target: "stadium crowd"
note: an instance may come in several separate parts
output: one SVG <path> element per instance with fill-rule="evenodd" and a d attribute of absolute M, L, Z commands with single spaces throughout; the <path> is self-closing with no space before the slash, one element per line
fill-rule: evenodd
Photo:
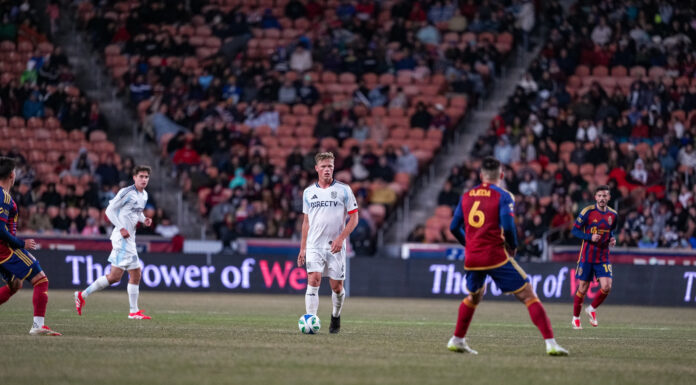
<path fill-rule="evenodd" d="M 530 2 L 482 1 L 384 2 L 368 0 L 350 1 L 247 0 L 243 1 L 205 1 L 169 6 L 162 1 L 81 3 L 78 14 L 96 49 L 104 52 L 107 65 L 138 112 L 147 133 L 162 146 L 164 156 L 173 162 L 183 190 L 197 195 L 200 212 L 207 217 L 219 238 L 242 236 L 298 237 L 302 190 L 313 178 L 312 152 L 331 150 L 337 154 L 337 179 L 350 183 L 364 208 L 355 239 L 371 237 L 414 178 L 450 134 L 465 113 L 467 105 L 483 97 L 518 35 L 524 43 L 534 25 L 534 9 Z"/>
<path fill-rule="evenodd" d="M 412 241 L 438 242 L 448 238 L 445 228 L 459 194 L 477 183 L 477 159 L 492 154 L 507 166 L 504 186 L 516 195 L 518 229 L 525 245 L 521 253 L 537 257 L 541 252 L 541 239 L 547 232 L 551 241 L 569 242 L 569 231 L 579 210 L 593 203 L 591 192 L 596 185 L 610 184 L 613 207 L 618 208 L 620 221 L 616 237 L 618 246 L 696 248 L 696 202 L 694 138 L 696 134 L 696 53 L 693 43 L 696 38 L 695 2 L 647 1 L 579 2 L 564 16 L 558 15 L 548 41 L 506 105 L 492 121 L 488 130 L 478 138 L 467 162 L 453 169 L 437 201 L 441 206 L 430 220 L 411 234 Z"/>
<path fill-rule="evenodd" d="M 74 84 L 74 76 L 66 56 L 59 47 L 54 47 L 37 26 L 38 16 L 27 1 L 3 1 L 0 5 L 0 50 L 3 54 L 0 58 L 0 128 L 3 138 L 0 148 L 0 155 L 16 158 L 19 162 L 15 186 L 11 193 L 19 208 L 20 217 L 18 231 L 48 235 L 92 235 L 107 234 L 111 226 L 103 213 L 107 203 L 121 187 L 131 183 L 130 171 L 133 166 L 133 158 L 120 159 L 112 143 L 106 139 L 104 118 L 100 115 L 98 103 L 90 102 Z M 166 216 L 160 210 L 155 210 L 154 200 L 148 208 L 159 225 Z M 156 225 L 140 233 L 158 234 Z"/>

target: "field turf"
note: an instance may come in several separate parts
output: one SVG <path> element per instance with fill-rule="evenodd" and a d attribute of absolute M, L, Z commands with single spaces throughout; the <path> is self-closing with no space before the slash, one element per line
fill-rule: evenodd
<path fill-rule="evenodd" d="M 629 307 L 612 305 L 610 298 L 598 313 L 600 327 L 591 329 L 583 313 L 584 330 L 574 331 L 570 327 L 571 304 L 545 304 L 560 344 L 572 351 L 570 357 L 545 356 L 543 340 L 530 321 L 524 305 L 514 302 L 483 302 L 477 310 L 468 337 L 469 344 L 480 352 L 478 356 L 452 353 L 444 347 L 452 332 L 459 300 L 431 300 L 348 298 L 344 310 L 341 334 L 328 334 L 330 296 L 321 296 L 319 315 L 324 324 L 318 335 L 301 335 L 296 321 L 304 311 L 304 297 L 225 294 L 170 294 L 142 291 L 141 306 L 155 318 L 151 321 L 127 320 L 127 296 L 124 290 L 98 293 L 89 298 L 82 317 L 76 316 L 71 292 L 51 291 L 47 324 L 65 335 L 61 337 L 32 337 L 28 335 L 31 319 L 31 290 L 25 289 L 0 307 L 0 376 L 3 384 L 365 384 L 682 384 L 693 384 L 696 379 L 696 310 L 692 308 Z"/>

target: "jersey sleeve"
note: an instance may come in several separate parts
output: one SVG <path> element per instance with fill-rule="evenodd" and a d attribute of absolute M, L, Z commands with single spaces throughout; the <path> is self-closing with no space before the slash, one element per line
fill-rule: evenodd
<path fill-rule="evenodd" d="M 129 195 L 129 191 L 127 188 L 123 188 L 112 200 L 110 200 L 105 212 L 109 220 L 116 228 L 120 229 L 125 228 L 124 222 L 120 219 L 119 215 L 122 208 L 129 203 L 132 198 Z"/>
<path fill-rule="evenodd" d="M 453 213 L 453 218 L 450 225 L 450 231 L 452 234 L 459 242 L 462 246 L 466 246 L 466 240 L 464 226 L 463 228 L 464 223 L 462 209 L 462 203 L 461 198 L 459 202 Z"/>
<path fill-rule="evenodd" d="M 502 226 L 506 243 L 513 249 L 517 249 L 517 232 L 514 220 L 514 199 L 510 193 L 506 192 L 501 195 L 499 206 L 499 217 L 501 226 Z"/>
<path fill-rule="evenodd" d="M 352 190 L 350 187 L 346 187 L 345 197 L 344 199 L 344 203 L 346 211 L 349 215 L 354 213 L 358 211 L 358 205 L 356 199 Z"/>
<path fill-rule="evenodd" d="M 4 241 L 12 248 L 17 249 L 24 248 L 25 244 L 24 240 L 18 238 L 12 235 L 6 226 L 9 222 L 9 218 L 11 211 L 9 205 L 0 201 L 0 240 Z"/>
<path fill-rule="evenodd" d="M 303 208 L 302 210 L 303 214 L 309 214 L 309 211 L 310 207 L 309 202 L 307 198 L 307 190 L 306 188 L 303 192 Z"/>
<path fill-rule="evenodd" d="M 580 239 L 587 241 L 591 241 L 592 237 L 591 234 L 587 234 L 584 230 L 587 219 L 588 214 L 590 210 L 585 209 L 580 212 L 571 231 L 572 235 Z"/>

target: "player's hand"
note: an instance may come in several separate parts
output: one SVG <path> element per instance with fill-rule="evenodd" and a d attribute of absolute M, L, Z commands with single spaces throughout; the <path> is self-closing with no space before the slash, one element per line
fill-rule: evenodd
<path fill-rule="evenodd" d="M 610 237 L 609 245 L 610 247 L 614 247 L 615 246 L 617 241 L 616 242 L 616 238 L 612 237 L 611 239 Z"/>
<path fill-rule="evenodd" d="M 152 219 L 150 218 L 146 218 L 144 222 L 144 225 L 147 227 L 151 226 L 152 222 Z"/>
<path fill-rule="evenodd" d="M 331 242 L 331 253 L 333 254 L 337 253 L 341 251 L 344 239 L 342 239 L 340 235 L 338 237 Z"/>
<path fill-rule="evenodd" d="M 35 240 L 33 239 L 25 239 L 25 249 L 31 250 L 35 250 L 37 248 L 37 244 Z"/>
<path fill-rule="evenodd" d="M 121 234 L 124 239 L 128 238 L 130 235 L 128 231 L 124 228 L 123 227 L 120 231 Z"/>
<path fill-rule="evenodd" d="M 593 242 L 599 242 L 601 240 L 602 236 L 599 234 L 593 234 L 591 240 Z"/>
<path fill-rule="evenodd" d="M 304 265 L 305 263 L 306 250 L 302 249 L 301 249 L 298 256 L 297 263 L 298 267 L 300 267 Z"/>

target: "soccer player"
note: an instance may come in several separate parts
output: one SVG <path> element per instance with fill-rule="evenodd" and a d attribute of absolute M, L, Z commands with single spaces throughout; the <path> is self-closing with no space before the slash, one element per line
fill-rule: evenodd
<path fill-rule="evenodd" d="M 26 249 L 36 250 L 36 242 L 32 239 L 23 240 L 16 237 L 16 233 L 18 217 L 18 207 L 9 192 L 15 181 L 15 173 L 16 163 L 14 159 L 6 157 L 0 157 L 0 196 L 2 200 L 0 204 L 0 251 L 0 274 L 7 285 L 0 288 L 0 305 L 5 302 L 21 288 L 25 280 L 29 280 L 33 286 L 33 305 L 34 311 L 33 324 L 29 332 L 30 335 L 61 336 L 61 334 L 52 330 L 44 324 L 44 320 L 48 299 L 48 290 L 49 282 L 38 261 Z"/>
<path fill-rule="evenodd" d="M 576 270 L 576 276 L 578 284 L 574 302 L 572 324 L 573 329 L 582 329 L 580 318 L 580 313 L 584 299 L 593 277 L 597 277 L 600 284 L 600 291 L 586 311 L 590 324 L 594 327 L 598 326 L 596 310 L 606 298 L 611 290 L 612 284 L 612 266 L 609 260 L 609 248 L 615 246 L 616 242 L 614 234 L 617 224 L 617 212 L 607 206 L 610 198 L 609 186 L 603 185 L 595 188 L 595 196 L 596 204 L 584 208 L 578 216 L 572 231 L 573 235 L 583 240 Z"/>
<path fill-rule="evenodd" d="M 345 298 L 344 282 L 346 271 L 346 239 L 358 224 L 358 206 L 350 186 L 333 179 L 334 165 L 334 154 L 329 152 L 315 154 L 315 169 L 318 175 L 318 181 L 303 191 L 303 218 L 301 246 L 297 262 L 298 266 L 306 265 L 308 276 L 308 284 L 305 297 L 306 314 L 316 315 L 319 303 L 318 292 L 323 275 L 328 275 L 332 292 L 333 307 L 329 332 L 337 334 L 340 330 L 340 317 Z M 346 216 L 350 219 L 346 225 Z"/>
<path fill-rule="evenodd" d="M 497 186 L 503 175 L 501 164 L 496 158 L 488 157 L 483 160 L 480 175 L 482 183 L 463 194 L 454 214 L 450 230 L 460 243 L 465 246 L 465 275 L 467 288 L 470 293 L 460 304 L 455 331 L 447 346 L 450 351 L 477 354 L 477 352 L 469 347 L 465 339 L 466 333 L 476 308 L 484 295 L 486 278 L 490 276 L 497 286 L 504 292 L 513 294 L 526 305 L 532 321 L 540 331 L 545 341 L 547 354 L 555 356 L 568 355 L 568 351 L 563 348 L 555 341 L 551 324 L 541 303 L 534 292 L 525 273 L 511 256 L 515 254 L 517 245 L 516 228 L 514 222 L 514 198 L 511 193 Z"/>
<path fill-rule="evenodd" d="M 141 276 L 141 268 L 135 242 L 135 232 L 137 223 L 141 221 L 146 227 L 151 225 L 152 219 L 144 216 L 143 211 L 148 200 L 148 194 L 145 190 L 148 184 L 151 173 L 151 167 L 142 165 L 134 168 L 133 175 L 134 184 L 120 190 L 116 196 L 110 201 L 105 213 L 114 226 L 111 236 L 112 250 L 108 260 L 112 264 L 109 274 L 99 278 L 83 291 L 74 293 L 77 313 L 81 315 L 87 299 L 89 295 L 121 280 L 124 271 L 128 271 L 129 277 L 127 288 L 130 306 L 129 319 L 146 320 L 152 319 L 138 307 L 139 287 Z"/>

